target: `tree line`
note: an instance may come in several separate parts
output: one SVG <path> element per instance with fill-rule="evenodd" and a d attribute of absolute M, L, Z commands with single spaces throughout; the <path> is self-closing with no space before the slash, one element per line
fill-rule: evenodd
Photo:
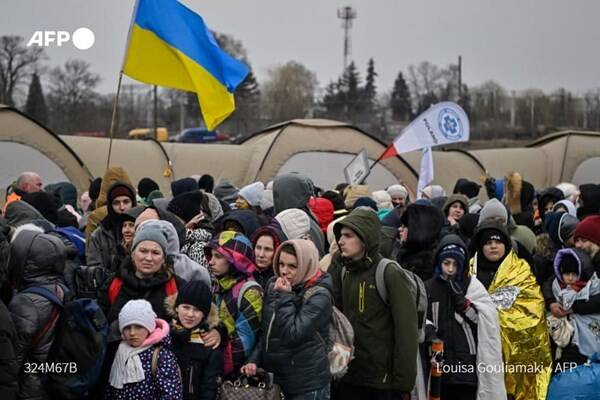
<path fill-rule="evenodd" d="M 491 80 L 476 86 L 459 85 L 458 66 L 454 64 L 441 67 L 425 61 L 398 72 L 392 89 L 378 88 L 375 59 L 369 59 L 363 75 L 355 63 L 351 62 L 337 79 L 321 87 L 315 73 L 295 60 L 270 68 L 263 82 L 257 82 L 247 52 L 240 41 L 229 35 L 215 33 L 215 38 L 224 49 L 250 66 L 251 72 L 235 93 L 236 112 L 218 129 L 235 137 L 242 137 L 270 125 L 296 118 L 326 118 L 350 123 L 383 140 L 389 141 L 413 118 L 432 104 L 446 100 L 458 102 L 470 116 L 473 140 L 504 139 L 531 139 L 553 131 L 568 129 L 600 130 L 600 88 L 592 89 L 579 96 L 564 88 L 548 93 L 537 89 L 510 91 Z M 16 107 L 59 134 L 107 135 L 109 129 L 115 94 L 100 94 L 97 90 L 101 78 L 87 61 L 70 59 L 63 65 L 50 68 L 47 64 L 48 58 L 41 47 L 26 47 L 23 37 L 0 35 L 0 103 Z M 160 88 L 157 97 L 156 118 L 159 126 L 166 126 L 172 134 L 183 128 L 200 126 L 202 121 L 195 93 Z M 121 90 L 116 132 L 117 137 L 124 137 L 130 129 L 153 126 L 154 120 L 152 86 L 139 84 L 124 84 Z"/>

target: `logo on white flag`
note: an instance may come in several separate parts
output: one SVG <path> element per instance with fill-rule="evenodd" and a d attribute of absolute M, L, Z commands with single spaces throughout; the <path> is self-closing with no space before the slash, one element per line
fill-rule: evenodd
<path fill-rule="evenodd" d="M 445 107 L 439 112 L 438 117 L 438 126 L 441 132 L 445 138 L 452 141 L 456 141 L 460 140 L 463 136 L 464 131 L 463 124 L 459 115 L 453 110 L 449 108 Z"/>

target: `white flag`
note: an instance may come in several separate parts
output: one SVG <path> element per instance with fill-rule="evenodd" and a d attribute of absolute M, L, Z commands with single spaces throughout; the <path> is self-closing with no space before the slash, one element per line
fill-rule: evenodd
<path fill-rule="evenodd" d="M 404 129 L 395 140 L 392 147 L 396 154 L 398 154 L 435 146 L 453 143 L 468 141 L 470 133 L 470 125 L 468 117 L 462 108 L 454 102 L 443 102 L 432 106 L 421 114 Z M 391 154 L 383 158 L 395 155 Z"/>
<path fill-rule="evenodd" d="M 420 199 L 422 196 L 422 192 L 425 187 L 433 181 L 434 177 L 434 172 L 432 152 L 430 146 L 423 149 L 421 162 L 417 193 L 417 199 Z"/>

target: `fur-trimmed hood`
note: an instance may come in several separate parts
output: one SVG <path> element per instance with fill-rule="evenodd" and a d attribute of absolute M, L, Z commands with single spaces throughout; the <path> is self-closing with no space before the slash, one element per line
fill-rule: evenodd
<path fill-rule="evenodd" d="M 510 212 L 514 215 L 526 211 L 530 211 L 535 195 L 535 190 L 532 184 L 524 180 L 519 172 L 511 172 L 504 178 L 504 202 L 508 207 Z"/>

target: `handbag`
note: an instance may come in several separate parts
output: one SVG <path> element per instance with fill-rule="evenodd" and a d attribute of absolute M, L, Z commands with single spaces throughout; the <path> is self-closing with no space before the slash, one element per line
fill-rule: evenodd
<path fill-rule="evenodd" d="M 224 381 L 219 388 L 218 400 L 283 400 L 284 396 L 279 385 L 273 383 L 272 374 L 267 373 L 265 370 L 258 368 L 255 377 L 249 378 L 243 375 L 234 381 Z"/>

